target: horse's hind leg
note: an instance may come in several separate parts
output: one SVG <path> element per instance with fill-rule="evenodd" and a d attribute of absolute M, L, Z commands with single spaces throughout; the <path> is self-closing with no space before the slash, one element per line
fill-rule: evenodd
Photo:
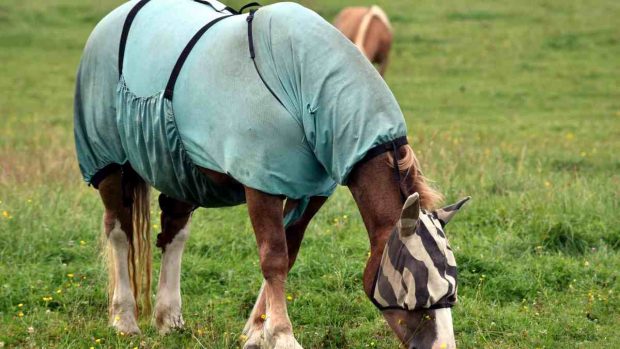
<path fill-rule="evenodd" d="M 131 286 L 130 269 L 133 249 L 131 249 L 132 233 L 133 229 L 131 208 L 124 205 L 123 200 L 121 173 L 120 169 L 107 176 L 99 185 L 99 192 L 105 208 L 104 219 L 104 230 L 111 248 L 110 263 L 110 287 L 111 291 L 110 316 L 110 324 L 123 334 L 135 334 L 140 333 L 136 320 L 137 310 L 135 296 Z"/>
<path fill-rule="evenodd" d="M 194 206 L 171 198 L 162 194 L 159 198 L 159 205 L 162 210 L 161 217 L 162 232 L 157 236 L 157 247 L 161 248 L 163 253 L 155 311 L 155 322 L 160 334 L 165 334 L 174 329 L 181 329 L 184 324 L 181 311 L 181 303 L 180 282 L 181 260 L 185 242 L 189 234 L 189 222 Z"/>

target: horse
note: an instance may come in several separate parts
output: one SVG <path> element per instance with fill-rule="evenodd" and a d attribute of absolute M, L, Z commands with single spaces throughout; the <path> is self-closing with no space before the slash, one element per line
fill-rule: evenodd
<path fill-rule="evenodd" d="M 149 193 L 152 186 L 160 191 L 161 231 L 155 245 L 161 249 L 162 260 L 153 315 L 155 325 L 162 335 L 184 327 L 179 279 L 183 249 L 188 238 L 192 213 L 197 207 L 216 208 L 246 203 L 257 243 L 263 284 L 243 332 L 247 337 L 244 348 L 302 348 L 294 337 L 285 297 L 287 274 L 295 262 L 307 225 L 339 184 L 349 187 L 367 230 L 371 251 L 363 274 L 363 288 L 407 348 L 455 347 L 450 306 L 455 302 L 453 261 L 446 259 L 447 244 L 429 242 L 443 248 L 443 265 L 451 268 L 436 269 L 435 260 L 426 258 L 419 272 L 413 271 L 417 284 L 411 291 L 405 288 L 389 290 L 397 264 L 382 260 L 390 237 L 407 230 L 424 209 L 431 209 L 442 196 L 430 186 L 407 139 L 404 116 L 385 82 L 364 56 L 336 29 L 311 10 L 288 2 L 253 9 L 247 14 L 211 0 L 130 0 L 100 20 L 86 43 L 77 76 L 74 102 L 74 135 L 79 166 L 85 182 L 97 189 L 104 207 L 104 235 L 109 247 L 109 324 L 123 334 L 140 334 L 136 318 L 141 314 L 151 314 L 151 234 L 150 234 Z M 427 287 L 417 275 L 431 275 L 441 284 L 438 291 Z M 443 210 L 432 211 L 433 226 L 418 224 L 438 233 Z M 418 302 L 404 301 L 402 294 L 415 294 Z M 396 259 L 408 255 L 405 253 L 385 253 Z"/>
<path fill-rule="evenodd" d="M 384 76 L 389 62 L 389 54 L 393 39 L 393 33 L 391 24 L 387 15 L 379 6 L 374 5 L 370 7 L 346 7 L 338 14 L 334 21 L 334 26 L 338 29 L 357 46 L 360 51 L 364 53 L 371 62 L 378 65 L 378 69 L 381 75 Z"/>

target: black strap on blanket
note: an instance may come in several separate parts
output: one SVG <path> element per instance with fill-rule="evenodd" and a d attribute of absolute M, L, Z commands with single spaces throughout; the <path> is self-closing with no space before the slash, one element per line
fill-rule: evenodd
<path fill-rule="evenodd" d="M 127 39 L 131 25 L 137 14 L 141 10 L 143 6 L 147 4 L 151 0 L 141 0 L 131 9 L 127 16 L 122 30 L 119 49 L 118 64 L 119 78 L 122 74 L 123 68 L 124 55 L 126 46 Z"/>
<path fill-rule="evenodd" d="M 259 2 L 252 2 L 242 6 L 239 11 L 227 6 L 220 10 L 207 0 L 192 0 L 208 6 L 219 13 L 225 13 L 226 10 L 229 14 L 217 18 L 204 25 L 190 40 L 181 53 L 174 66 L 164 91 L 164 98 L 172 100 L 174 93 L 174 88 L 181 70 L 190 53 L 201 37 L 214 25 L 218 22 L 224 19 L 232 16 L 241 14 L 244 10 L 253 7 L 260 6 Z M 122 74 L 124 57 L 128 35 L 132 24 L 137 14 L 150 0 L 141 0 L 131 9 L 124 23 L 119 46 L 118 66 L 119 78 Z M 282 103 L 272 90 L 266 83 L 259 71 L 255 61 L 254 62 L 255 55 L 253 46 L 252 31 L 252 27 L 251 23 L 254 16 L 255 10 L 252 10 L 248 17 L 248 33 L 250 45 L 251 57 L 253 59 L 254 65 L 259 76 L 267 88 L 280 104 Z"/>
<path fill-rule="evenodd" d="M 174 92 L 174 87 L 181 69 L 190 53 L 193 48 L 201 37 L 214 25 L 220 21 L 234 15 L 226 15 L 217 18 L 211 21 L 201 28 L 192 38 L 185 47 L 178 59 L 172 71 L 172 73 L 169 79 L 164 92 L 164 98 L 172 100 Z"/>
<path fill-rule="evenodd" d="M 174 93 L 174 88 L 181 70 L 184 64 L 192 50 L 202 36 L 214 25 L 218 22 L 224 19 L 232 16 L 241 14 L 245 9 L 256 6 L 260 6 L 260 4 L 256 2 L 252 2 L 242 6 L 239 10 L 235 10 L 232 8 L 227 6 L 223 9 L 230 13 L 230 14 L 219 17 L 206 24 L 196 33 L 188 43 L 177 60 L 167 84 L 164 93 L 164 98 L 172 100 Z M 220 10 L 219 10 L 209 2 L 204 0 L 193 0 L 195 1 L 209 6 L 217 12 L 224 13 Z M 253 12 L 250 12 L 251 17 Z"/>
<path fill-rule="evenodd" d="M 261 6 L 260 3 L 256 2 L 252 2 L 242 6 L 238 11 L 238 15 L 239 14 L 243 13 L 244 10 L 249 8 L 252 7 L 259 7 Z"/>
<path fill-rule="evenodd" d="M 210 7 L 217 12 L 222 13 L 224 12 L 222 11 L 227 11 L 231 14 L 238 14 L 238 12 L 232 8 L 228 6 L 226 6 L 222 9 L 219 9 L 217 8 L 212 4 L 208 1 L 202 0 L 193 0 L 193 1 L 206 5 Z"/>
<path fill-rule="evenodd" d="M 254 46 L 253 27 L 252 25 L 256 11 L 257 10 L 251 10 L 246 20 L 248 24 L 248 38 L 250 58 L 252 59 L 255 69 L 259 77 L 265 86 L 268 90 L 283 107 L 285 106 L 280 99 L 270 87 L 265 80 L 262 75 L 259 69 L 255 59 L 256 55 L 255 47 Z M 241 8 L 242 9 L 249 5 L 249 4 Z"/>
<path fill-rule="evenodd" d="M 216 8 L 213 4 L 208 1 L 204 0 L 192 0 L 194 1 L 208 6 L 215 10 L 215 11 L 221 13 L 225 13 L 222 11 L 227 11 L 231 14 L 237 15 L 242 13 L 245 9 L 252 7 L 258 6 L 262 6 L 257 2 L 255 2 L 249 3 L 243 6 L 238 10 L 236 10 L 232 7 L 226 6 L 222 9 L 220 9 Z"/>

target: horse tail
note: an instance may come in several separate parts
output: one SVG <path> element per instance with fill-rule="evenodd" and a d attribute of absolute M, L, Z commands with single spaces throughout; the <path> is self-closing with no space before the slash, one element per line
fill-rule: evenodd
<path fill-rule="evenodd" d="M 418 192 L 420 199 L 421 207 L 427 209 L 433 209 L 437 204 L 443 200 L 443 195 L 429 184 L 430 180 L 424 176 L 420 166 L 419 161 L 410 145 L 407 144 L 403 147 L 407 153 L 398 160 L 398 167 L 401 172 L 407 172 L 412 180 L 414 192 Z M 392 154 L 388 151 L 388 163 L 390 167 L 394 167 L 394 160 Z"/>
<path fill-rule="evenodd" d="M 372 5 L 369 10 L 362 18 L 357 34 L 355 38 L 354 43 L 360 50 L 360 51 L 365 53 L 364 46 L 366 40 L 368 29 L 372 19 L 376 17 L 383 23 L 390 32 L 392 32 L 392 27 L 387 15 L 379 6 Z"/>
<path fill-rule="evenodd" d="M 150 225 L 150 186 L 143 180 L 137 176 L 129 175 L 122 180 L 123 191 L 123 195 L 131 203 L 130 207 L 132 223 L 131 225 L 132 231 L 127 234 L 130 241 L 127 261 L 129 272 L 130 284 L 136 304 L 135 314 L 151 314 L 151 286 L 152 264 L 151 238 Z M 108 288 L 109 310 L 112 310 L 111 304 L 116 284 L 112 248 L 108 243 L 107 263 L 108 275 Z M 107 239 L 105 231 L 103 235 L 104 243 Z"/>

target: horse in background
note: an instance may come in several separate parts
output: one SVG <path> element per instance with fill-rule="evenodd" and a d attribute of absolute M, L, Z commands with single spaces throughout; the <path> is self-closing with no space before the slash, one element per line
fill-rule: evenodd
<path fill-rule="evenodd" d="M 393 30 L 387 15 L 379 6 L 374 5 L 370 7 L 346 7 L 339 13 L 334 21 L 334 25 L 350 40 L 355 44 L 358 48 L 373 64 L 377 64 L 379 73 L 384 77 L 389 60 L 389 55 L 393 38 Z"/>

